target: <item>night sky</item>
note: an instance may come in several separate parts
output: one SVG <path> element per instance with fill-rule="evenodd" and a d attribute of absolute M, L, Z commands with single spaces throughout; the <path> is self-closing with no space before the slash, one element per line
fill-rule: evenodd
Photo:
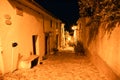
<path fill-rule="evenodd" d="M 71 27 L 74 23 L 75 24 L 79 17 L 79 12 L 77 0 L 53 0 L 55 1 L 51 0 L 35 0 L 35 1 L 46 9 L 58 18 L 63 21 L 66 25 L 65 26 L 66 30 L 71 31 L 70 25 Z"/>

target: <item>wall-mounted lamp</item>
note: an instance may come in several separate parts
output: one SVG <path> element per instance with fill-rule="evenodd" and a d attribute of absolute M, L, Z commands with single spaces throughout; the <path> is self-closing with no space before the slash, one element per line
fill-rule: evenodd
<path fill-rule="evenodd" d="M 18 45 L 15 41 L 13 44 L 12 42 L 12 47 L 16 47 Z"/>

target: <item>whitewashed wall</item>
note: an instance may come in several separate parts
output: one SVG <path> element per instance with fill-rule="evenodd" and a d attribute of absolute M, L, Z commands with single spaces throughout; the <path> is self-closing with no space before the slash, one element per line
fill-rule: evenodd
<path fill-rule="evenodd" d="M 32 42 L 32 35 L 38 35 L 40 41 L 39 42 L 39 46 L 40 56 L 44 55 L 44 40 L 43 25 L 43 21 L 42 16 L 41 16 L 37 13 L 27 7 L 23 6 L 22 6 L 18 4 L 17 5 L 18 6 L 23 9 L 23 16 L 17 15 L 16 13 L 16 2 L 15 4 L 13 0 L 13 4 L 11 4 L 7 1 L 9 0 L 1 0 L 0 5 L 0 35 L 3 52 L 2 56 L 3 60 L 3 65 L 2 65 L 4 68 L 4 73 L 8 72 L 15 69 L 16 67 L 18 56 L 19 53 L 25 57 L 27 57 L 29 56 L 32 51 L 33 53 Z M 11 25 L 7 25 L 5 22 L 6 20 L 5 16 L 8 15 L 12 18 L 8 20 L 11 21 L 12 24 Z M 15 42 L 17 42 L 17 47 L 12 47 L 12 43 Z"/>
<path fill-rule="evenodd" d="M 89 19 L 82 18 L 84 19 L 79 19 L 78 24 L 81 24 L 81 28 L 82 32 L 79 32 L 82 34 L 80 35 L 81 39 L 79 40 L 83 41 L 85 48 L 86 46 L 87 52 L 91 55 L 91 59 L 95 65 L 96 65 L 99 70 L 107 76 L 111 78 L 111 80 L 119 80 L 118 77 L 119 76 L 120 78 L 120 43 L 119 45 L 120 41 L 120 36 L 119 38 L 120 32 L 120 25 L 115 24 L 117 25 L 116 26 L 113 30 L 109 38 L 109 34 L 105 33 L 103 27 L 106 27 L 102 25 L 101 26 L 99 29 L 99 32 L 95 39 L 94 38 L 88 46 L 88 41 L 90 36 L 90 32 L 89 34 L 90 29 L 88 25 L 88 27 L 85 26 L 86 22 Z"/>

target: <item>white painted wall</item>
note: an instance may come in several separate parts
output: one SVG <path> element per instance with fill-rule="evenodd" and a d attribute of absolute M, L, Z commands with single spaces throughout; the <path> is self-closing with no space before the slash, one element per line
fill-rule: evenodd
<path fill-rule="evenodd" d="M 93 62 L 97 63 L 95 64 L 99 66 L 99 70 L 104 71 L 105 74 L 111 78 L 111 80 L 117 80 L 115 79 L 120 80 L 116 78 L 118 77 L 115 77 L 112 72 L 113 72 L 119 76 L 120 78 L 120 46 L 119 42 L 120 44 L 120 40 L 119 36 L 120 32 L 118 31 L 120 31 L 120 27 L 116 27 L 112 32 L 111 37 L 110 35 L 110 39 L 108 34 L 103 34 L 103 30 L 101 27 L 99 31 L 100 31 L 100 32 L 96 39 L 94 40 L 93 41 L 88 48 L 88 49 L 92 55 L 93 57 Z M 100 60 L 96 58 L 99 58 L 104 61 L 101 63 L 101 61 L 98 61 Z M 97 56 L 99 57 L 96 57 Z"/>
<path fill-rule="evenodd" d="M 0 33 L 1 41 L 3 48 L 3 59 L 4 73 L 15 70 L 16 68 L 17 61 L 18 55 L 19 53 L 25 57 L 27 57 L 29 56 L 32 51 L 33 53 L 32 44 L 32 35 L 38 35 L 39 37 L 39 43 L 40 43 L 39 45 L 40 49 L 39 47 L 40 56 L 41 58 L 44 54 L 44 41 L 43 24 L 43 20 L 42 16 L 41 16 L 35 12 L 26 7 L 20 5 L 20 6 L 23 10 L 23 16 L 20 16 L 16 14 L 16 9 L 14 4 L 14 2 L 12 7 L 11 4 L 7 1 L 9 0 L 1 0 L 0 5 L 0 11 L 1 9 L 0 16 Z M 11 16 L 11 17 L 10 21 L 13 23 L 10 25 L 6 25 L 5 21 L 6 19 L 5 20 L 5 15 L 7 15 Z M 12 47 L 12 43 L 17 41 L 18 45 L 17 47 Z M 19 5 L 18 3 L 17 6 Z"/>
<path fill-rule="evenodd" d="M 65 27 L 64 29 L 65 24 L 62 24 L 61 27 L 61 47 L 64 48 L 65 46 Z"/>
<path fill-rule="evenodd" d="M 58 22 L 58 20 L 53 17 L 46 12 L 45 12 L 37 7 L 34 6 L 34 10 L 32 7 L 34 5 L 29 4 L 28 3 L 29 7 L 26 5 L 27 1 L 21 0 L 23 3 L 19 4 L 20 0 L 1 0 L 0 3 L 0 36 L 2 48 L 2 56 L 0 53 L 0 70 L 4 73 L 12 71 L 16 69 L 16 65 L 18 60 L 18 54 L 23 55 L 21 56 L 26 57 L 30 56 L 31 51 L 33 54 L 33 48 L 32 37 L 33 35 L 37 35 L 38 36 L 37 43 L 36 41 L 37 47 L 37 55 L 39 55 L 39 60 L 42 60 L 43 55 L 44 57 L 45 49 L 45 35 L 46 31 L 48 34 L 51 30 L 52 34 L 55 34 L 52 28 L 51 26 L 50 28 L 50 20 L 53 20 L 53 22 Z M 23 12 L 23 16 L 17 15 L 17 10 L 16 6 L 22 9 Z M 8 20 L 13 24 L 9 25 L 8 25 L 4 22 L 7 20 Z M 14 43 L 15 41 L 18 45 L 16 47 L 12 47 L 12 43 Z M 5 17 L 6 15 L 10 16 L 10 19 L 6 19 Z M 47 44 L 49 45 L 53 43 L 54 41 L 55 40 L 50 40 L 51 43 Z M 53 35 L 49 37 L 52 39 L 56 35 Z M 25 4 L 22 4 L 24 3 L 25 1 Z M 52 47 L 51 45 L 50 47 Z"/>
<path fill-rule="evenodd" d="M 3 62 L 3 57 L 2 53 L 3 49 L 2 50 L 1 38 L 0 40 L 0 70 L 3 74 L 4 70 L 3 72 L 4 69 Z"/>
<path fill-rule="evenodd" d="M 119 45 L 120 41 L 120 36 L 119 38 L 120 32 L 120 26 L 118 27 L 117 25 L 116 28 L 113 30 L 111 36 L 110 34 L 110 38 L 109 39 L 109 35 L 106 34 L 103 38 L 101 38 L 103 34 L 103 32 L 100 32 L 99 36 L 100 34 L 100 38 L 99 38 L 101 42 L 99 43 L 100 49 L 99 47 L 99 52 L 98 53 L 103 60 L 109 65 L 116 74 L 120 76 L 120 43 Z"/>
<path fill-rule="evenodd" d="M 88 54 L 89 52 L 92 56 L 92 59 L 95 64 L 95 65 L 99 67 L 98 69 L 101 71 L 102 71 L 108 76 L 112 79 L 109 80 L 116 80 L 115 74 L 114 76 L 112 72 L 113 72 L 119 76 L 120 78 L 120 43 L 119 45 L 120 41 L 120 36 L 119 38 L 120 32 L 120 25 L 116 25 L 116 26 L 113 30 L 109 38 L 109 35 L 106 33 L 103 32 L 106 31 L 102 28 L 106 26 L 103 26 L 101 23 L 101 26 L 99 30 L 99 32 L 96 38 L 93 40 L 92 41 L 88 46 L 87 42 L 88 44 L 89 33 L 90 35 L 89 30 L 90 30 L 89 27 L 85 27 L 85 25 L 84 25 L 86 20 L 84 19 L 86 18 L 79 20 L 79 25 L 81 22 L 82 26 L 81 24 L 82 29 L 81 36 L 82 36 L 81 39 L 83 41 L 84 45 L 88 50 Z M 117 80 L 119 80 L 118 78 Z"/>

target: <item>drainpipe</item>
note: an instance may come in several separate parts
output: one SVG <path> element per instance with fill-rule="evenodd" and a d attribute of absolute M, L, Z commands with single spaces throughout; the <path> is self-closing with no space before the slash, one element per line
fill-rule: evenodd
<path fill-rule="evenodd" d="M 12 59 L 11 68 L 11 72 L 13 72 L 13 62 L 14 60 L 13 57 L 14 59 L 13 54 L 14 54 L 13 51 L 13 46 L 12 49 Z"/>
<path fill-rule="evenodd" d="M 2 74 L 4 74 L 4 70 L 3 59 L 3 54 L 2 56 L 3 52 L 1 41 L 1 38 L 0 41 L 0 65 L 1 63 L 0 69 L 2 72 Z"/>
<path fill-rule="evenodd" d="M 12 45 L 12 61 L 11 66 L 12 64 L 11 68 L 11 72 L 15 71 L 13 70 L 14 58 L 14 49 L 18 44 L 15 42 L 13 42 Z"/>

